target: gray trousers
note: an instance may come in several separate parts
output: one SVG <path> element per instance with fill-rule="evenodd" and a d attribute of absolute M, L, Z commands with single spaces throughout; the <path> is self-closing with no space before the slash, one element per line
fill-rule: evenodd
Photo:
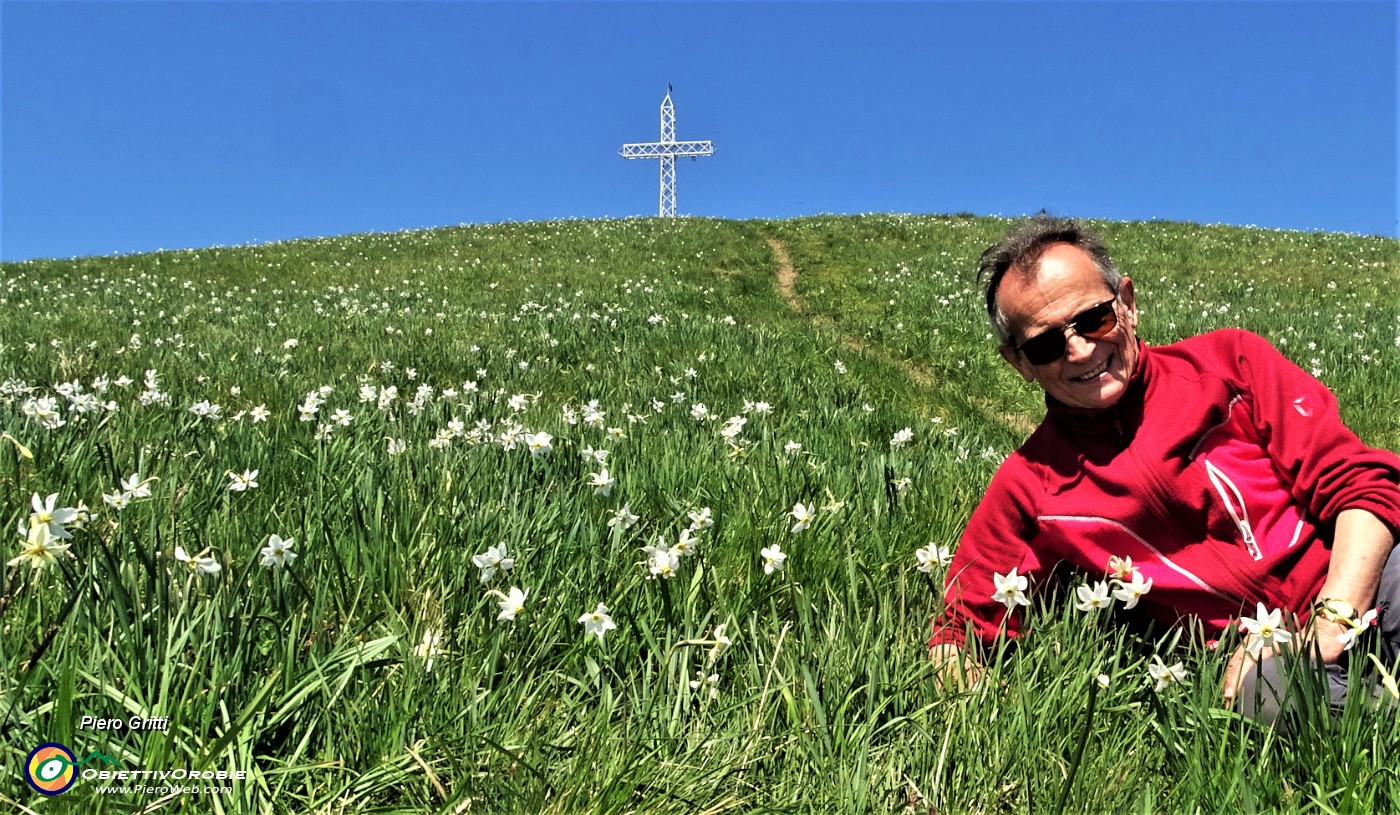
<path fill-rule="evenodd" d="M 1376 606 L 1379 610 L 1377 621 L 1337 663 L 1321 665 L 1303 655 L 1291 659 L 1276 657 L 1262 661 L 1247 674 L 1236 697 L 1236 708 L 1245 715 L 1270 725 L 1303 700 L 1297 682 L 1290 688 L 1290 674 L 1302 671 L 1317 673 L 1325 671 L 1328 701 L 1333 710 L 1342 707 L 1348 695 L 1349 662 L 1354 658 L 1368 662 L 1363 691 L 1379 704 L 1394 704 L 1380 685 L 1374 669 L 1365 655 L 1373 650 L 1379 638 L 1379 656 L 1389 669 L 1394 670 L 1400 653 L 1400 545 L 1396 545 L 1386 561 L 1377 595 Z"/>

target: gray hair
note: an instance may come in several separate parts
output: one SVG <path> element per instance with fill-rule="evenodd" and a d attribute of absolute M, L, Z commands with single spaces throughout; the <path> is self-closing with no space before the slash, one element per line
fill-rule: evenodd
<path fill-rule="evenodd" d="M 1043 212 L 1016 225 L 998 242 L 984 251 L 979 260 L 977 278 L 984 291 L 986 309 L 994 334 L 1002 345 L 1010 344 L 1011 334 L 1009 320 L 999 307 L 996 298 L 999 286 L 1006 273 L 1013 269 L 1022 274 L 1033 273 L 1045 251 L 1055 244 L 1070 244 L 1089 254 L 1105 283 L 1116 293 L 1122 276 L 1097 235 L 1075 220 L 1053 217 Z"/>

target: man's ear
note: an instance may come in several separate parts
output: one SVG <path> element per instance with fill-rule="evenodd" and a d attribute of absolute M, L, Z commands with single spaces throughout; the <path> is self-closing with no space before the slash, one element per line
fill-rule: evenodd
<path fill-rule="evenodd" d="M 1032 366 L 1010 344 L 999 346 L 998 351 L 1002 358 L 1016 370 L 1025 381 L 1031 382 L 1035 379 Z"/>
<path fill-rule="evenodd" d="M 1119 290 L 1119 298 L 1126 310 L 1126 320 L 1129 326 L 1135 330 L 1138 323 L 1138 314 L 1135 303 L 1133 284 L 1129 277 L 1125 276 L 1120 279 Z"/>

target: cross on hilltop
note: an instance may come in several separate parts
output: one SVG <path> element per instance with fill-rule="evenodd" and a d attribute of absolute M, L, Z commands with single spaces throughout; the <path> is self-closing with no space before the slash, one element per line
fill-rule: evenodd
<path fill-rule="evenodd" d="M 712 141 L 675 141 L 675 109 L 671 97 L 671 87 L 668 83 L 668 91 L 661 105 L 661 132 L 659 141 L 648 143 L 628 143 L 621 146 L 620 155 L 627 159 L 660 159 L 660 178 L 659 217 L 676 217 L 676 189 L 675 158 L 680 157 L 694 158 L 713 155 L 714 149 Z"/>

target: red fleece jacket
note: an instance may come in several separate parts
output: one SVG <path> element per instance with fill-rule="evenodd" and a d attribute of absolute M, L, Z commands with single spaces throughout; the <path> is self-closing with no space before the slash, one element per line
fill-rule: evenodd
<path fill-rule="evenodd" d="M 1212 638 L 1259 602 L 1303 615 L 1316 598 L 1329 566 L 1331 525 L 1344 508 L 1368 509 L 1400 537 L 1400 456 L 1365 446 L 1341 421 L 1333 394 L 1259 336 L 1229 328 L 1160 347 L 1143 347 L 1130 386 L 1115 407 L 1098 411 L 1075 410 L 1048 398 L 1047 419 L 998 470 L 964 532 L 947 575 L 945 611 L 935 619 L 930 644 L 964 644 L 967 633 L 990 645 L 1001 630 L 1015 638 L 1021 622 L 995 599 L 993 573 L 1029 575 L 1032 595 L 1058 565 L 1066 564 L 1098 581 L 1108 575 L 1110 557 L 1127 557 L 1153 586 L 1134 610 L 1173 624 L 1185 615 L 1198 618 Z"/>

